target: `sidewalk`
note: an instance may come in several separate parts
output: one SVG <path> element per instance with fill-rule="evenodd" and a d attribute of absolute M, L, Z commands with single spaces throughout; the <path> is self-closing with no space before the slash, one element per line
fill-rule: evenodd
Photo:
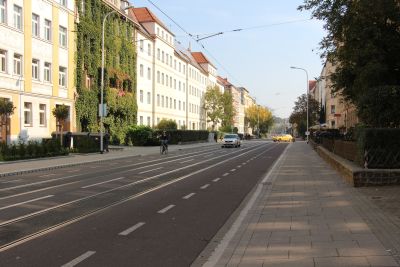
<path fill-rule="evenodd" d="M 357 190 L 349 185 L 304 142 L 296 142 L 290 145 L 263 181 L 250 195 L 244 207 L 231 217 L 232 224 L 227 223 L 210 243 L 220 243 L 215 249 L 210 244 L 192 266 L 215 266 L 319 266 L 323 267 L 334 266 L 399 266 L 399 251 L 394 248 L 400 248 L 400 224 L 396 224 L 371 203 L 362 198 Z"/>
<path fill-rule="evenodd" d="M 47 170 L 65 167 L 69 166 L 80 165 L 92 162 L 98 162 L 135 156 L 141 156 L 153 154 L 159 154 L 159 146 L 153 146 L 151 147 L 125 147 L 121 150 L 110 150 L 110 152 L 102 154 L 98 153 L 82 154 L 72 154 L 68 156 L 55 157 L 51 158 L 43 158 L 9 162 L 0 162 L 0 177 L 14 175 L 43 170 Z M 194 143 L 196 144 L 176 145 L 169 145 L 169 151 L 172 152 L 185 149 L 189 149 L 198 147 L 213 146 L 217 146 L 217 143 Z"/>

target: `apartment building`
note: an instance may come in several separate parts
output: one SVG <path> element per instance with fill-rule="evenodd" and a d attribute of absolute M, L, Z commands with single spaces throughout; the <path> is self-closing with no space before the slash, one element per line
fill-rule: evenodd
<path fill-rule="evenodd" d="M 249 134 L 251 135 L 253 130 L 249 125 L 244 119 L 247 108 L 248 108 L 256 104 L 256 103 L 255 99 L 251 96 L 249 91 L 245 88 L 244 87 L 240 87 L 241 92 L 242 96 L 241 95 L 242 99 L 244 113 L 243 115 L 244 125 L 244 129 L 243 133 L 245 134 Z"/>
<path fill-rule="evenodd" d="M 15 107 L 14 114 L 7 120 L 7 125 L 1 126 L 0 133 L 0 141 L 6 140 L 10 141 L 34 139 L 39 139 L 50 136 L 52 132 L 56 130 L 56 122 L 51 110 L 58 105 L 64 104 L 69 107 L 70 115 L 64 126 L 64 130 L 75 131 L 75 116 L 74 99 L 75 95 L 74 82 L 75 62 L 74 64 L 75 48 L 74 26 L 75 20 L 74 14 L 75 0 L 0 0 L 0 97 L 12 101 Z"/>

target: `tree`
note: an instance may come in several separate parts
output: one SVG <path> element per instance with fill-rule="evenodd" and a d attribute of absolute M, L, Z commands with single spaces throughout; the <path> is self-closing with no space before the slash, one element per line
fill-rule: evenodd
<path fill-rule="evenodd" d="M 61 105 L 57 105 L 52 111 L 53 116 L 56 118 L 57 124 L 58 125 L 60 125 L 60 133 L 61 131 L 60 137 L 60 141 L 61 145 L 63 144 L 63 140 L 62 136 L 63 130 L 63 125 L 66 119 L 68 118 L 69 114 L 69 107 L 63 104 Z M 58 132 L 58 128 L 57 126 L 57 130 Z"/>
<path fill-rule="evenodd" d="M 245 110 L 245 122 L 249 123 L 250 127 L 254 129 L 256 128 L 260 131 L 259 132 L 264 134 L 268 132 L 268 130 L 272 125 L 274 121 L 273 118 L 272 113 L 268 108 L 257 105 L 252 105 L 254 106 L 251 106 Z"/>
<path fill-rule="evenodd" d="M 5 127 L 3 126 L 7 127 L 7 120 L 9 116 L 13 114 L 15 108 L 12 102 L 7 99 L 3 98 L 0 98 L 0 126 Z M 7 145 L 7 137 L 6 135 L 5 142 Z"/>
<path fill-rule="evenodd" d="M 233 104 L 233 97 L 230 92 L 226 91 L 222 94 L 222 95 L 223 115 L 222 113 L 221 125 L 224 127 L 229 127 L 233 125 L 234 121 L 233 122 L 234 117 L 236 114 Z"/>
<path fill-rule="evenodd" d="M 160 130 L 176 130 L 177 128 L 177 124 L 174 120 L 170 119 L 171 120 L 163 119 L 157 124 L 156 128 Z"/>
<path fill-rule="evenodd" d="M 215 127 L 216 124 L 220 122 L 223 117 L 223 112 L 224 108 L 223 103 L 223 98 L 222 100 L 223 95 L 220 90 L 218 86 L 213 86 L 215 87 L 208 87 L 204 96 L 204 109 L 205 109 L 208 120 L 206 121 L 211 122 L 212 122 L 212 131 L 214 131 Z"/>
<path fill-rule="evenodd" d="M 298 97 L 292 112 L 289 118 L 289 122 L 292 124 L 296 124 L 298 129 L 299 134 L 303 136 L 305 135 L 307 118 L 307 94 L 303 94 Z M 319 103 L 309 95 L 308 103 L 309 109 L 308 108 L 309 120 L 309 127 L 317 123 L 320 115 Z"/>
<path fill-rule="evenodd" d="M 380 111 L 388 116 L 385 121 L 391 121 L 381 124 L 380 113 L 371 111 L 376 107 L 372 98 L 376 92 L 386 90 L 399 90 L 400 86 L 400 6 L 398 0 L 361 1 L 347 0 L 305 0 L 303 5 L 299 6 L 299 10 L 312 10 L 312 17 L 324 21 L 327 34 L 320 43 L 321 55 L 334 64 L 336 70 L 330 77 L 334 91 L 339 93 L 348 101 L 356 105 L 360 117 L 364 123 L 371 126 L 400 127 L 400 123 L 396 114 L 397 107 L 390 105 L 382 105 Z M 400 94 L 391 94 L 395 101 L 400 102 Z"/>

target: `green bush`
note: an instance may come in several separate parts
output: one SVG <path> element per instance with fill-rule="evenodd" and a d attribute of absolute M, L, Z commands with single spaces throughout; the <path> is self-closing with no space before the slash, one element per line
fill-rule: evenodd
<path fill-rule="evenodd" d="M 156 129 L 161 130 L 177 130 L 177 124 L 174 120 L 170 119 L 171 120 L 163 119 L 157 124 Z"/>
<path fill-rule="evenodd" d="M 147 126 L 140 125 L 138 126 L 131 126 L 128 130 L 127 135 L 132 144 L 136 146 L 141 146 L 152 145 L 149 143 L 151 143 L 153 136 L 153 131 L 151 128 Z"/>

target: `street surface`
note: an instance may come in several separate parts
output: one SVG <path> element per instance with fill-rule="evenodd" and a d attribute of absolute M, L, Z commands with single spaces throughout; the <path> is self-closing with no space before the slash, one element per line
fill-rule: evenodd
<path fill-rule="evenodd" d="M 22 175 L 0 180 L 0 266 L 103 266 L 188 266 L 192 263 L 256 184 L 265 174 L 287 145 L 260 141 L 246 142 L 241 148 L 223 149 L 219 147 L 207 147 L 179 152 L 172 152 L 167 155 L 153 155 L 120 159 Z"/>

